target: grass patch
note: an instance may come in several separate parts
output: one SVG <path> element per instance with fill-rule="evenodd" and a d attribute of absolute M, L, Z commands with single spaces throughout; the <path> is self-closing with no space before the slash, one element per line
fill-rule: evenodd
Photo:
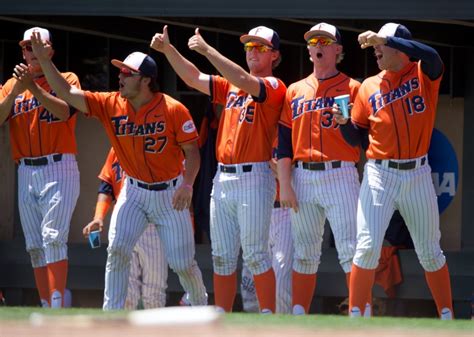
<path fill-rule="evenodd" d="M 430 318 L 406 318 L 384 317 L 374 317 L 370 319 L 351 319 L 345 316 L 327 315 L 310 315 L 306 316 L 274 315 L 263 316 L 256 314 L 234 313 L 225 315 L 225 322 L 230 325 L 246 325 L 258 327 L 261 326 L 265 327 L 270 325 L 277 328 L 280 326 L 296 326 L 301 328 L 316 329 L 339 329 L 343 330 L 368 329 L 385 329 L 389 328 L 393 330 L 397 329 L 434 330 L 453 330 L 474 331 L 474 321 L 468 320 L 464 320 L 442 321 L 438 319 Z"/>
<path fill-rule="evenodd" d="M 50 316 L 73 316 L 80 315 L 93 316 L 100 319 L 116 319 L 125 317 L 128 311 L 113 311 L 105 312 L 101 309 L 85 308 L 78 308 L 56 309 L 46 309 L 38 307 L 0 307 L 0 320 L 28 320 L 32 313 L 39 313 Z"/>
<path fill-rule="evenodd" d="M 320 330 L 324 329 L 331 330 L 337 329 L 354 331 L 368 329 L 376 329 L 405 330 L 429 331 L 437 330 L 446 332 L 451 330 L 460 331 L 470 331 L 474 332 L 474 321 L 466 320 L 441 321 L 437 319 L 425 318 L 407 318 L 375 317 L 371 319 L 350 319 L 344 316 L 326 315 L 293 316 L 289 315 L 265 315 L 242 313 L 225 314 L 223 321 L 226 325 L 231 326 L 264 328 L 293 327 Z M 79 315 L 92 316 L 97 319 L 102 320 L 117 320 L 126 317 L 128 311 L 109 311 L 105 312 L 101 309 L 81 308 L 53 309 L 44 309 L 37 307 L 0 307 L 0 322 L 3 320 L 29 320 L 31 313 L 39 313 L 49 316 L 74 316 Z"/>

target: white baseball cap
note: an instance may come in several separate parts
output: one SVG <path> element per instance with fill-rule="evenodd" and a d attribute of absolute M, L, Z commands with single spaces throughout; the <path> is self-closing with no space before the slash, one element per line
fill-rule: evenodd
<path fill-rule="evenodd" d="M 341 42 L 341 36 L 337 28 L 333 25 L 322 22 L 315 25 L 308 31 L 304 34 L 304 39 L 307 41 L 313 37 L 316 36 L 325 36 L 330 38 L 340 44 Z"/>
<path fill-rule="evenodd" d="M 133 52 L 123 61 L 115 59 L 111 60 L 111 63 L 116 67 L 120 68 L 125 67 L 130 69 L 133 71 L 138 72 L 147 77 L 157 78 L 157 65 L 155 61 L 148 55 L 141 52 Z"/>
<path fill-rule="evenodd" d="M 30 41 L 33 32 L 39 32 L 40 36 L 43 41 L 47 41 L 51 43 L 51 35 L 49 31 L 47 29 L 39 27 L 34 27 L 29 29 L 24 32 L 23 40 L 19 42 L 19 45 L 23 47 L 26 43 Z"/>
<path fill-rule="evenodd" d="M 240 37 L 240 42 L 245 43 L 249 41 L 254 40 L 258 41 L 266 45 L 270 45 L 274 49 L 279 50 L 280 39 L 278 34 L 273 30 L 267 27 L 263 26 L 259 26 L 250 30 L 248 34 L 245 34 Z"/>
<path fill-rule="evenodd" d="M 396 37 L 403 38 L 409 40 L 413 39 L 412 38 L 411 32 L 403 25 L 395 23 L 387 23 L 383 26 L 382 26 L 378 33 L 378 34 L 382 35 L 386 37 L 390 36 L 391 37 Z"/>

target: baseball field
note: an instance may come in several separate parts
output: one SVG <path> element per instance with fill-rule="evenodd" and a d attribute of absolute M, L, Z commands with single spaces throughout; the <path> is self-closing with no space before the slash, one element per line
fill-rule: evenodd
<path fill-rule="evenodd" d="M 468 320 L 441 321 L 436 319 L 392 318 L 351 319 L 345 316 L 315 315 L 303 316 L 246 314 L 238 313 L 219 315 L 212 313 L 209 307 L 191 311 L 187 309 L 156 310 L 147 312 L 143 311 L 139 314 L 139 320 L 131 318 L 135 315 L 128 311 L 112 312 L 104 312 L 99 309 L 65 309 L 57 310 L 23 307 L 0 307 L 0 337 L 47 336 L 65 336 L 69 337 L 82 336 L 104 337 L 137 336 L 169 336 L 176 337 L 185 336 L 224 337 L 245 336 L 257 337 L 290 336 L 329 336 L 333 337 L 346 336 L 356 337 L 385 336 L 474 336 L 474 321 Z"/>

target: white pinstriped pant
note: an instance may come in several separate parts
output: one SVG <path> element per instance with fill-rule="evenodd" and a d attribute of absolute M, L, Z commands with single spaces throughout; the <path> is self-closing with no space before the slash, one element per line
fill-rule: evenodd
<path fill-rule="evenodd" d="M 423 268 L 430 272 L 440 269 L 445 263 L 445 257 L 440 247 L 439 213 L 437 203 L 437 199 L 431 176 L 431 169 L 427 162 L 420 166 L 420 162 L 423 157 L 411 160 L 417 160 L 417 168 L 410 170 L 402 170 L 386 167 L 387 160 L 380 165 L 371 160 L 366 163 L 364 173 L 358 205 L 357 226 L 358 226 L 357 247 L 354 262 L 357 266 L 367 269 L 373 269 L 377 267 L 384 236 L 395 208 L 399 210 L 406 223 L 408 229 L 413 240 L 416 252 Z"/>
<path fill-rule="evenodd" d="M 79 195 L 80 187 L 78 166 L 74 154 L 63 154 L 61 161 L 51 163 L 41 166 L 31 166 L 20 164 L 18 168 L 18 203 L 22 228 L 25 236 L 26 248 L 30 255 L 33 268 L 41 267 L 47 264 L 67 259 L 67 243 L 71 218 Z"/>
<path fill-rule="evenodd" d="M 207 305 L 207 296 L 201 273 L 194 258 L 195 248 L 192 225 L 189 210 L 181 211 L 174 210 L 172 206 L 172 197 L 177 187 L 172 187 L 162 191 L 150 191 L 139 187 L 134 184 L 130 184 L 128 176 L 125 181 L 112 214 L 109 236 L 108 256 L 106 265 L 104 299 L 103 310 L 110 310 L 123 309 L 126 299 L 132 250 L 148 224 L 153 223 L 157 225 L 158 232 L 170 267 L 176 272 L 185 291 L 189 293 L 190 302 L 194 305 Z M 183 177 L 179 176 L 176 186 L 180 185 Z"/>
<path fill-rule="evenodd" d="M 357 200 L 360 187 L 357 171 L 353 163 L 343 162 L 343 167 L 321 171 L 304 170 L 301 166 L 293 169 L 292 174 L 294 188 L 299 205 L 298 214 L 291 210 L 291 219 L 295 251 L 293 268 L 296 272 L 304 274 L 313 274 L 317 272 L 320 261 L 325 219 L 327 217 L 334 236 L 339 262 L 345 273 L 350 272 L 356 244 L 356 220 Z"/>
<path fill-rule="evenodd" d="M 281 208 L 274 208 L 272 212 L 269 242 L 269 251 L 272 258 L 272 266 L 275 273 L 276 283 L 276 313 L 281 313 L 288 314 L 292 312 L 292 267 L 294 250 L 291 229 L 290 213 L 289 209 Z M 252 275 L 244 262 L 242 273 L 241 293 L 244 310 L 248 312 L 259 312 L 259 308 L 258 301 L 256 297 L 255 287 Z"/>
<path fill-rule="evenodd" d="M 141 297 L 145 309 L 164 307 L 166 304 L 166 295 L 168 271 L 168 266 L 164 250 L 160 240 L 158 230 L 154 224 L 149 224 L 135 246 L 132 255 L 125 309 L 136 310 Z"/>
<path fill-rule="evenodd" d="M 219 168 L 214 178 L 210 206 L 210 229 L 214 272 L 220 275 L 231 275 L 236 269 L 240 246 L 243 252 L 242 256 L 253 275 L 260 274 L 271 268 L 271 260 L 268 250 L 269 227 L 275 194 L 276 183 L 267 161 L 259 163 L 247 163 L 235 165 L 239 172 L 235 173 L 226 173 L 220 172 Z M 252 165 L 252 171 L 243 173 L 241 169 L 245 165 Z"/>

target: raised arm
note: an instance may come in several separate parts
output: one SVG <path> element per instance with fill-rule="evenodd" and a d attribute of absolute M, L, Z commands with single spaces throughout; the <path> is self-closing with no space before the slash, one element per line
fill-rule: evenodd
<path fill-rule="evenodd" d="M 70 115 L 70 111 L 69 106 L 66 102 L 55 96 L 51 94 L 42 88 L 34 81 L 32 76 L 31 69 L 25 64 L 22 63 L 14 67 L 14 73 L 13 75 L 16 80 L 23 83 L 24 87 L 29 90 L 42 105 L 42 106 L 56 117 L 63 121 L 69 120 Z"/>
<path fill-rule="evenodd" d="M 225 78 L 234 85 L 255 97 L 260 96 L 261 85 L 258 77 L 252 75 L 237 64 L 222 55 L 214 48 L 207 44 L 207 43 L 199 33 L 199 28 L 196 28 L 195 35 L 190 38 L 188 44 L 189 48 L 201 54 L 207 58 L 222 75 Z"/>
<path fill-rule="evenodd" d="M 421 60 L 421 66 L 424 73 L 428 75 L 429 78 L 433 80 L 438 78 L 443 73 L 443 63 L 437 51 L 431 47 L 420 42 L 397 37 L 387 36 L 371 31 L 367 31 L 357 36 L 362 49 L 379 45 L 387 45 L 388 47 L 396 49 L 404 53 L 410 57 Z"/>
<path fill-rule="evenodd" d="M 13 105 L 17 96 L 26 90 L 25 85 L 24 83 L 17 80 L 16 79 L 13 85 L 12 89 L 6 97 L 1 101 L 0 102 L 0 125 L 4 123 L 8 118 L 12 110 Z"/>
<path fill-rule="evenodd" d="M 65 80 L 50 59 L 49 52 L 50 46 L 43 43 L 38 32 L 34 32 L 31 38 L 31 42 L 34 53 L 51 88 L 57 93 L 58 97 L 64 100 L 70 105 L 87 114 L 88 109 L 83 91 L 71 85 Z"/>
<path fill-rule="evenodd" d="M 387 37 L 386 45 L 392 48 L 399 50 L 404 53 L 411 57 L 421 60 L 421 67 L 424 73 L 428 75 L 429 78 L 433 80 L 438 78 L 442 74 L 443 70 L 443 63 L 437 51 L 433 48 L 420 42 L 396 37 Z"/>
<path fill-rule="evenodd" d="M 174 46 L 170 43 L 168 34 L 167 25 L 165 25 L 163 29 L 163 33 L 156 33 L 152 39 L 150 46 L 151 48 L 164 54 L 171 65 L 180 78 L 189 86 L 207 95 L 211 95 L 209 86 L 210 76 L 201 72 L 195 65 L 181 55 Z"/>

